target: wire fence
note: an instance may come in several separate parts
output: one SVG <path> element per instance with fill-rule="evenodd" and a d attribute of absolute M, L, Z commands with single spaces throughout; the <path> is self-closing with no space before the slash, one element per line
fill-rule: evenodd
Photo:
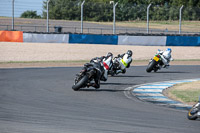
<path fill-rule="evenodd" d="M 155 5 L 151 5 L 149 9 L 149 14 L 147 14 L 147 5 L 130 5 L 132 4 L 123 5 L 119 3 L 116 6 L 114 15 L 114 4 L 106 3 L 101 3 L 97 2 L 95 3 L 85 2 L 83 5 L 82 1 L 71 1 L 68 8 L 62 8 L 62 3 L 55 3 L 55 1 L 49 1 L 54 3 L 49 3 L 49 11 L 48 13 L 49 19 L 47 19 L 47 9 L 46 11 L 47 4 L 41 0 L 36 0 L 32 1 L 28 0 L 0 0 L 0 30 L 18 30 L 28 32 L 64 32 L 77 33 L 100 34 L 120 34 L 143 33 L 151 33 L 174 34 L 200 34 L 200 8 L 183 7 L 181 11 L 181 7 L 169 7 L 168 5 L 160 6 Z M 20 18 L 21 14 L 27 11 L 36 11 L 37 15 L 41 17 L 41 19 Z M 57 10 L 57 13 L 51 11 L 51 9 Z M 147 16 L 149 16 L 149 22 L 147 22 Z M 180 20 L 180 15 L 182 16 L 181 21 Z M 81 8 L 83 8 L 82 13 L 81 12 Z M 149 24 L 149 27 L 146 26 Z M 59 20 L 64 19 L 66 20 Z"/>

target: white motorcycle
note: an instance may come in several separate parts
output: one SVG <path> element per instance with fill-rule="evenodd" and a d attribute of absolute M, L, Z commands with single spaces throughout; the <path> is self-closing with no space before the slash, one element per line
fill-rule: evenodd
<path fill-rule="evenodd" d="M 163 56 L 164 56 L 162 51 L 161 53 L 159 49 L 158 51 L 153 58 L 153 59 L 150 60 L 148 65 L 146 69 L 146 72 L 150 73 L 152 71 L 156 72 L 162 68 L 167 68 L 168 70 L 169 65 L 165 65 L 164 62 L 164 61 L 169 63 L 169 61 L 174 61 L 173 60 L 171 57 L 171 55 L 166 55 L 169 57 L 166 57 L 170 59 L 169 60 L 168 62 Z"/>

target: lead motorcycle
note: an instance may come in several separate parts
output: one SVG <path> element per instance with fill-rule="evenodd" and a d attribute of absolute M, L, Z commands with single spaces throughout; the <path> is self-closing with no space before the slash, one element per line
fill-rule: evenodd
<path fill-rule="evenodd" d="M 96 66 L 95 68 L 94 64 L 88 63 L 86 63 L 81 71 L 77 74 L 76 74 L 74 86 L 73 84 L 72 89 L 75 91 L 77 91 L 81 88 L 87 87 L 87 84 L 92 82 L 93 81 L 94 81 L 96 74 L 97 76 L 98 71 L 100 71 Z"/>
<path fill-rule="evenodd" d="M 187 118 L 190 120 L 197 120 L 195 119 L 200 118 L 200 98 L 199 96 L 199 101 L 194 105 L 193 106 L 188 112 L 187 114 Z"/>
<path fill-rule="evenodd" d="M 151 72 L 152 71 L 157 72 L 159 68 L 160 69 L 164 64 L 162 61 L 162 59 L 160 53 L 157 53 L 154 57 L 154 58 L 150 60 L 148 65 L 146 69 L 147 72 Z"/>

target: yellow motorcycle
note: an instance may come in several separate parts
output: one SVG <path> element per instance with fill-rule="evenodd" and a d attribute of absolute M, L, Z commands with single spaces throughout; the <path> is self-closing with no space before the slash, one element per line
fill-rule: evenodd
<path fill-rule="evenodd" d="M 146 69 L 146 70 L 148 73 L 154 70 L 154 72 L 157 72 L 158 70 L 159 69 L 164 65 L 161 58 L 160 54 L 156 54 L 153 59 L 151 59 Z"/>

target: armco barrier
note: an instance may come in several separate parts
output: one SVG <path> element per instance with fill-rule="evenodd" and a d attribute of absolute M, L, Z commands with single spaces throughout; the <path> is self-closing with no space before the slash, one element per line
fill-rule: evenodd
<path fill-rule="evenodd" d="M 93 44 L 108 44 L 117 45 L 118 43 L 118 36 L 116 35 L 94 35 L 78 34 L 69 34 L 69 43 L 78 43 Z"/>
<path fill-rule="evenodd" d="M 118 36 L 118 45 L 138 45 L 142 46 L 140 45 L 147 46 L 165 46 L 166 44 L 166 38 L 168 37 L 164 36 Z"/>
<path fill-rule="evenodd" d="M 200 46 L 200 38 L 198 35 L 197 37 L 195 36 L 196 37 L 188 36 L 167 36 L 166 46 Z"/>
<path fill-rule="evenodd" d="M 23 32 L 21 31 L 0 31 L 0 42 L 23 42 Z"/>
<path fill-rule="evenodd" d="M 43 43 L 68 43 L 69 41 L 69 35 L 67 34 L 44 34 L 28 33 L 24 33 L 23 36 L 24 40 L 22 41 L 27 42 Z"/>
<path fill-rule="evenodd" d="M 147 35 L 142 36 L 142 35 L 138 36 L 134 35 L 135 36 L 127 35 L 102 35 L 82 34 L 73 34 L 65 33 L 61 34 L 49 33 L 24 33 L 21 31 L 0 31 L 0 42 L 25 42 L 46 43 L 70 43 L 75 44 L 73 43 L 90 44 L 103 44 L 120 45 L 124 45 L 155 46 L 200 46 L 200 37 L 199 35 L 193 36 L 186 35 L 182 36 L 161 36 L 151 35 L 147 36 Z"/>

